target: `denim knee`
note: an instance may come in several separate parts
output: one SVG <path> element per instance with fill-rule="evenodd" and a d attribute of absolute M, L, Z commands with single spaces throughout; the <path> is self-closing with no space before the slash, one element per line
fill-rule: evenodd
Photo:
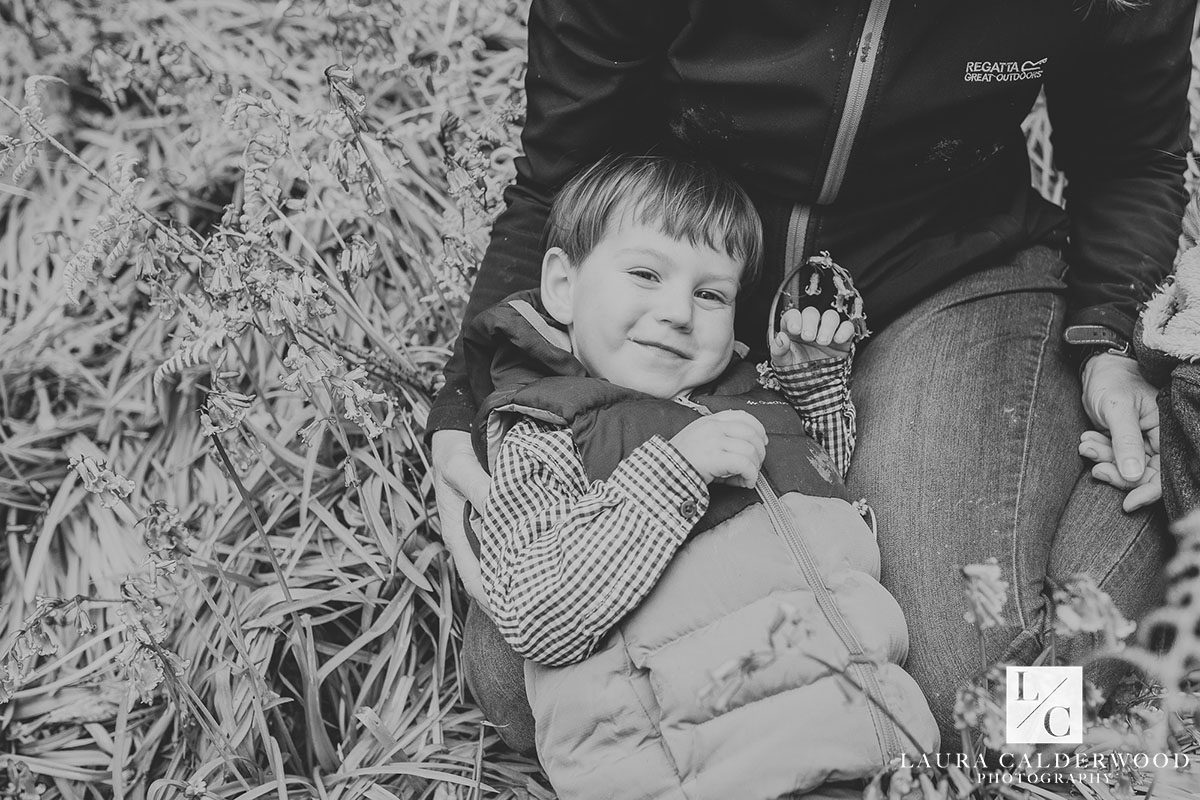
<path fill-rule="evenodd" d="M 519 753 L 530 754 L 535 750 L 534 723 L 524 684 L 524 661 L 505 641 L 489 617 L 473 602 L 469 606 L 464 626 L 462 654 L 462 670 L 469 692 L 489 722 L 495 726 L 502 741 L 511 749 Z"/>

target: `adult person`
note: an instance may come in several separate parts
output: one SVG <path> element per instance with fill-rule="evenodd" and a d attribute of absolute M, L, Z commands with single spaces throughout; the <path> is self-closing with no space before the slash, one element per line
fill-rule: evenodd
<path fill-rule="evenodd" d="M 683 2 L 534 0 L 530 13 L 524 153 L 468 304 L 465 321 L 510 293 L 537 285 L 543 227 L 553 193 L 574 173 L 607 152 L 659 151 L 704 157 L 730 172 L 755 200 L 766 230 L 764 274 L 755 291 L 739 303 L 738 338 L 763 352 L 771 297 L 788 266 L 825 249 L 856 277 L 875 336 L 858 352 L 854 389 L 862 435 L 847 483 L 876 509 L 885 583 L 903 605 L 913 633 L 908 668 L 926 692 L 947 742 L 952 742 L 954 692 L 979 670 L 977 635 L 963 621 L 958 566 L 996 556 L 1012 586 L 1008 625 L 986 636 L 986 658 L 1030 658 L 1040 643 L 1046 582 L 1089 571 L 1128 615 L 1139 616 L 1151 603 L 1166 539 L 1160 513 L 1145 506 L 1158 498 L 1158 483 L 1146 457 L 1158 449 L 1154 393 L 1127 354 L 1138 304 L 1171 267 L 1184 200 L 1189 52 L 1196 0 L 964 2 L 960 0 Z M 488 479 L 474 462 L 467 434 L 487 365 L 466 362 L 459 344 L 430 418 L 443 535 L 470 595 L 483 602 L 478 569 L 461 522 L 463 500 L 482 506 Z M 519 698 L 521 667 L 495 645 L 482 612 L 470 612 L 463 648 L 468 683 L 513 745 L 529 745 L 520 712 L 495 698 Z M 1032 191 L 1021 123 L 1043 86 L 1048 99 L 1057 159 L 1068 175 L 1067 214 Z M 1080 433 L 1092 425 L 1110 433 L 1119 470 L 1099 468 L 1094 481 L 1078 456 Z"/>

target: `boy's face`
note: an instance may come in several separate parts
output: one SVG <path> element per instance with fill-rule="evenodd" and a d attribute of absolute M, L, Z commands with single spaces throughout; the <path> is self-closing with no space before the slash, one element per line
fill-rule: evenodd
<path fill-rule="evenodd" d="M 556 248 L 547 253 L 543 268 L 543 299 L 553 316 L 568 327 L 574 353 L 593 376 L 661 398 L 672 398 L 717 378 L 731 359 L 734 340 L 734 307 L 743 265 L 725 253 L 665 235 L 655 227 L 624 220 L 616 222 L 579 266 L 569 264 L 564 253 Z"/>

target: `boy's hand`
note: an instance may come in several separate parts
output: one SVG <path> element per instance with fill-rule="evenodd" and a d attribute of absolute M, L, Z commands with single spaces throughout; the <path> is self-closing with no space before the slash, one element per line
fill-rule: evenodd
<path fill-rule="evenodd" d="M 853 323 L 844 319 L 836 310 L 828 309 L 823 313 L 811 305 L 802 310 L 788 309 L 781 317 L 779 330 L 771 344 L 771 353 L 773 366 L 788 367 L 828 358 L 844 358 L 849 355 L 855 331 Z"/>
<path fill-rule="evenodd" d="M 698 472 L 706 484 L 716 481 L 746 488 L 754 488 L 765 454 L 767 435 L 760 421 L 747 412 L 736 410 L 727 410 L 697 419 L 673 437 L 670 442 Z"/>

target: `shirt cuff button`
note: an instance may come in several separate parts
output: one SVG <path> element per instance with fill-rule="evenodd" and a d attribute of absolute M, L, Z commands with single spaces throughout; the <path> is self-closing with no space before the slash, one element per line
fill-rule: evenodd
<path fill-rule="evenodd" d="M 678 508 L 680 515 L 686 518 L 691 518 L 695 516 L 698 510 L 696 501 L 689 499 L 682 502 Z"/>

